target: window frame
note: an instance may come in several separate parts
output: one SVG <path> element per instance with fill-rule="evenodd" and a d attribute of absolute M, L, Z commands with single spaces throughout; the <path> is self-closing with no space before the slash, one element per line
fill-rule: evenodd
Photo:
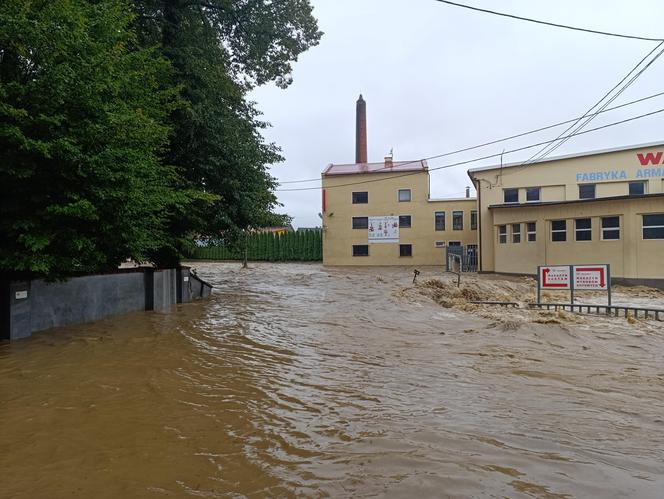
<path fill-rule="evenodd" d="M 399 257 L 405 257 L 403 258 L 412 257 L 413 255 L 413 251 L 412 244 L 399 244 Z M 409 254 L 403 254 L 405 249 L 408 249 Z"/>
<path fill-rule="evenodd" d="M 526 242 L 530 243 L 537 242 L 537 222 L 526 222 Z M 534 226 L 534 230 L 530 231 L 530 227 L 532 225 Z M 533 238 L 531 240 L 531 236 L 532 234 Z"/>
<path fill-rule="evenodd" d="M 574 219 L 574 242 L 592 242 L 592 217 L 585 217 L 583 218 L 578 218 Z M 589 221 L 589 228 L 578 228 L 578 223 L 581 221 Z M 589 239 L 580 239 L 578 233 L 589 234 Z"/>
<path fill-rule="evenodd" d="M 477 210 L 471 210 L 470 213 L 470 230 L 477 230 L 478 214 Z"/>
<path fill-rule="evenodd" d="M 508 235 L 507 224 L 502 224 L 504 225 L 499 225 L 497 226 L 498 242 L 500 244 L 507 244 L 507 239 Z M 504 242 L 502 239 L 504 236 Z M 504 233 L 503 231 L 504 228 Z"/>
<path fill-rule="evenodd" d="M 641 214 L 642 220 L 642 229 L 641 234 L 642 240 L 647 241 L 660 241 L 664 240 L 664 225 L 651 225 L 645 226 L 645 218 L 648 216 L 659 216 L 664 217 L 664 213 L 645 213 Z M 648 229 L 662 229 L 662 237 L 645 237 L 645 231 Z"/>
<path fill-rule="evenodd" d="M 369 245 L 367 244 L 365 245 L 352 245 L 351 252 L 352 257 L 369 257 Z M 356 248 L 366 248 L 366 254 L 356 254 Z"/>
<path fill-rule="evenodd" d="M 445 231 L 446 229 L 446 212 L 444 211 L 438 211 L 434 212 L 434 231 L 437 232 Z M 441 220 L 442 218 L 442 228 L 438 228 L 438 223 L 439 215 L 442 215 Z"/>
<path fill-rule="evenodd" d="M 526 189 L 526 203 L 530 203 L 539 202 L 541 201 L 541 187 L 529 187 L 527 188 Z M 537 199 L 528 199 L 529 195 L 529 193 L 533 191 L 534 190 L 536 190 L 537 194 Z"/>
<path fill-rule="evenodd" d="M 617 241 L 621 240 L 621 223 L 620 216 L 617 215 L 613 216 L 607 216 L 601 217 L 600 222 L 600 241 Z M 609 219 L 617 219 L 618 223 L 617 227 L 604 227 L 604 221 Z M 617 232 L 618 238 L 606 238 L 605 235 L 606 232 Z"/>
<path fill-rule="evenodd" d="M 464 229 L 464 211 L 462 210 L 453 210 L 452 213 L 452 230 L 455 231 L 463 231 Z M 458 228 L 455 224 L 456 220 L 456 215 L 460 214 L 461 225 Z"/>
<path fill-rule="evenodd" d="M 578 184 L 578 192 L 579 198 L 580 200 L 591 199 L 596 199 L 597 184 L 593 183 L 588 183 L 586 184 Z M 590 197 L 586 196 L 582 196 L 582 188 L 589 188 L 587 187 L 592 187 L 592 196 Z"/>
<path fill-rule="evenodd" d="M 412 226 L 412 216 L 410 215 L 400 215 L 398 216 L 399 222 L 399 228 L 411 228 Z M 405 218 L 407 217 L 408 219 L 408 225 L 402 225 L 402 218 L 406 219 Z"/>
<path fill-rule="evenodd" d="M 353 204 L 368 204 L 368 191 L 355 191 L 351 193 L 352 203 Z M 355 195 L 358 194 L 365 194 L 366 196 L 366 200 L 364 201 L 357 201 Z"/>
<path fill-rule="evenodd" d="M 503 203 L 506 204 L 518 204 L 519 202 L 519 189 L 517 188 L 504 188 L 503 191 Z M 514 201 L 507 201 L 507 193 L 509 192 L 516 192 L 516 200 Z"/>
<path fill-rule="evenodd" d="M 521 223 L 512 223 L 511 226 L 512 237 L 511 238 L 512 244 L 520 244 L 521 242 Z"/>
<path fill-rule="evenodd" d="M 352 229 L 355 230 L 361 230 L 368 229 L 368 217 L 358 216 L 357 217 L 353 216 L 352 219 Z M 366 220 L 366 226 L 356 226 L 356 221 L 358 221 L 359 220 Z"/>
<path fill-rule="evenodd" d="M 412 190 L 409 188 L 405 188 L 401 189 L 398 189 L 397 191 L 398 202 L 411 202 L 412 200 Z M 403 192 L 407 192 L 408 194 L 408 199 L 401 199 L 401 193 Z"/>
<path fill-rule="evenodd" d="M 551 233 L 551 242 L 567 242 L 567 220 L 565 219 L 555 219 L 557 220 L 552 220 L 550 221 Z M 565 229 L 554 229 L 554 223 L 557 222 L 564 222 Z M 554 232 L 555 234 L 562 233 L 564 236 L 564 238 L 560 240 L 555 240 L 554 237 Z"/>
<path fill-rule="evenodd" d="M 442 249 L 446 247 L 446 242 L 444 241 L 434 241 L 434 247 L 437 249 Z"/>

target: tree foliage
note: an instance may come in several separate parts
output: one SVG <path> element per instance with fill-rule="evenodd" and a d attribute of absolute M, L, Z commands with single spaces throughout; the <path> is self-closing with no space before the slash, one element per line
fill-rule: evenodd
<path fill-rule="evenodd" d="M 272 81 L 281 86 L 288 86 L 292 62 L 321 37 L 307 0 L 4 0 L 0 5 L 0 273 L 55 276 L 112 269 L 127 258 L 164 265 L 175 265 L 192 235 L 229 240 L 246 228 L 287 223 L 287 217 L 274 213 L 278 204 L 268 166 L 281 160 L 277 145 L 265 143 L 260 133 L 267 125 L 246 95 L 252 87 Z"/>
<path fill-rule="evenodd" d="M 135 5 L 139 33 L 145 46 L 158 45 L 174 69 L 171 85 L 180 85 L 186 104 L 171 114 L 174 135 L 167 156 L 169 162 L 181 167 L 185 178 L 190 185 L 218 195 L 218 201 L 205 213 L 203 225 L 198 225 L 182 218 L 174 231 L 181 232 L 196 226 L 200 235 L 206 238 L 236 239 L 243 229 L 290 223 L 288 217 L 274 215 L 278 204 L 274 194 L 275 182 L 266 167 L 283 159 L 275 145 L 264 142 L 260 131 L 269 125 L 259 119 L 261 115 L 245 95 L 253 86 L 271 81 L 285 87 L 290 81 L 291 64 L 301 52 L 316 44 L 321 36 L 307 0 L 249 0 L 239 1 L 217 0 L 136 0 Z"/>
<path fill-rule="evenodd" d="M 188 190 L 174 191 L 177 173 L 161 161 L 161 154 L 168 144 L 170 129 L 166 119 L 176 104 L 176 91 L 162 87 L 160 83 L 171 71 L 168 62 L 153 50 L 139 47 L 131 29 L 133 18 L 127 4 L 121 1 L 92 2 L 71 0 L 28 1 L 8 0 L 0 6 L 0 205 L 0 271 L 55 276 L 76 272 L 86 272 L 110 269 L 126 258 L 144 260 L 149 254 L 170 241 L 165 225 L 169 212 L 165 206 L 185 206 L 191 201 Z"/>

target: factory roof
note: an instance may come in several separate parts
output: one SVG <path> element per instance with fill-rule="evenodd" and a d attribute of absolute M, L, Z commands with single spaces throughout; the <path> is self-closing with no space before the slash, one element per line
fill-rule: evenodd
<path fill-rule="evenodd" d="M 334 175 L 349 175 L 354 174 L 377 173 L 410 172 L 408 171 L 428 171 L 428 166 L 426 160 L 417 160 L 413 161 L 395 161 L 390 164 L 385 162 L 367 163 L 339 164 L 331 164 L 322 172 L 323 176 Z"/>

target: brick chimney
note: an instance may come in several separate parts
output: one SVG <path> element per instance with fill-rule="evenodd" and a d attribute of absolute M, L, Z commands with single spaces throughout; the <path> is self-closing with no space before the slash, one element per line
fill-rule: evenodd
<path fill-rule="evenodd" d="M 367 163 L 367 134 L 366 111 L 366 103 L 361 94 L 358 100 L 357 99 L 356 108 L 356 163 Z"/>
<path fill-rule="evenodd" d="M 386 155 L 384 158 L 384 167 L 387 168 L 393 168 L 393 156 L 391 155 Z"/>

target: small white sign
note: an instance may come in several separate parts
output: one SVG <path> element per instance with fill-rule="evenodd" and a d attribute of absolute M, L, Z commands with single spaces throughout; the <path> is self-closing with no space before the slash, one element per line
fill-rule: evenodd
<path fill-rule="evenodd" d="M 377 243 L 399 243 L 399 216 L 379 216 L 377 217 L 368 217 L 368 241 L 370 244 Z"/>
<path fill-rule="evenodd" d="M 184 277 L 184 282 L 188 282 L 189 281 L 189 277 L 187 276 Z"/>
<path fill-rule="evenodd" d="M 15 292 L 15 299 L 19 300 L 28 298 L 28 291 L 26 290 L 22 290 L 24 291 L 19 291 Z"/>
<path fill-rule="evenodd" d="M 570 289 L 571 283 L 570 266 L 543 266 L 539 268 L 539 283 L 540 289 L 558 289 L 565 290 Z"/>
<path fill-rule="evenodd" d="M 578 265 L 574 267 L 574 289 L 583 290 L 607 290 L 609 285 L 608 278 L 608 265 Z"/>

